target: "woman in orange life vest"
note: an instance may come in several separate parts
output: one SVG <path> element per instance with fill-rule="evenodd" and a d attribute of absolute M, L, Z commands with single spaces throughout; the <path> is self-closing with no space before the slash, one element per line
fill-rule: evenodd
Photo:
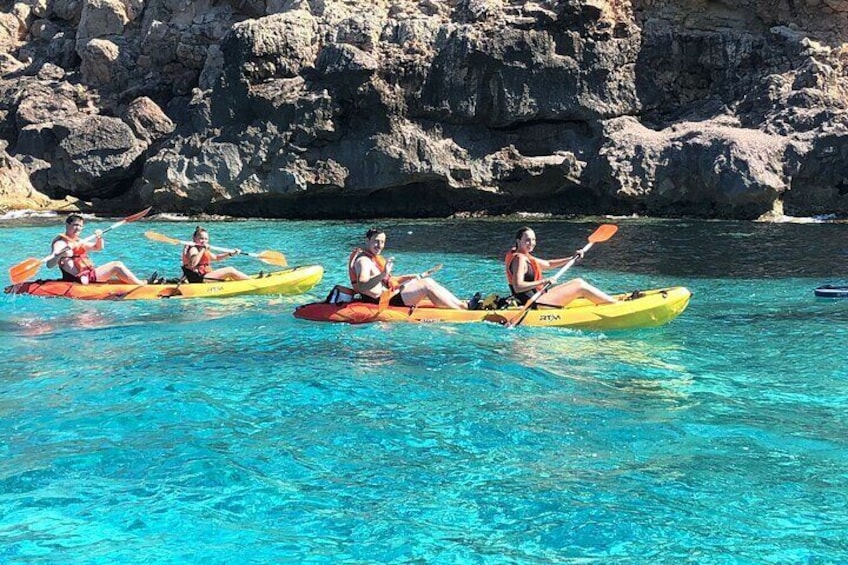
<path fill-rule="evenodd" d="M 57 236 L 52 243 L 53 258 L 47 260 L 47 267 L 52 268 L 58 266 L 62 273 L 62 280 L 86 284 L 96 282 L 107 282 L 111 279 L 116 279 L 123 283 L 140 285 L 147 284 L 135 276 L 122 262 L 113 261 L 96 268 L 88 256 L 88 251 L 101 251 L 105 246 L 99 229 L 95 231 L 96 239 L 94 243 L 83 243 L 79 237 L 84 227 L 84 219 L 78 214 L 70 214 L 66 219 L 65 233 Z"/>
<path fill-rule="evenodd" d="M 185 246 L 182 253 L 182 270 L 184 275 L 189 283 L 196 283 L 227 280 L 248 280 L 249 276 L 232 267 L 225 267 L 213 270 L 210 263 L 241 253 L 239 249 L 214 255 L 209 249 L 209 236 L 207 230 L 198 225 L 192 237 L 194 244 Z"/>
<path fill-rule="evenodd" d="M 542 275 L 542 271 L 563 266 L 571 260 L 577 258 L 583 258 L 580 250 L 570 257 L 546 260 L 531 255 L 536 245 L 536 235 L 530 227 L 523 227 L 516 233 L 514 245 L 505 258 L 506 276 L 512 293 L 522 305 L 526 304 L 535 293 L 550 281 Z M 541 306 L 562 307 L 577 298 L 585 298 L 596 304 L 613 303 L 617 300 L 581 279 L 577 278 L 551 288 L 534 303 Z"/>
<path fill-rule="evenodd" d="M 365 249 L 355 249 L 351 254 L 349 262 L 349 275 L 354 290 L 361 296 L 360 302 L 378 304 L 383 292 L 389 290 L 392 294 L 389 304 L 393 306 L 414 306 L 426 297 L 438 308 L 467 309 L 468 305 L 456 297 L 452 293 L 429 277 L 422 278 L 418 275 L 391 276 L 393 258 L 386 259 L 381 255 L 386 243 L 386 235 L 382 229 L 372 228 L 366 232 L 366 242 Z"/>

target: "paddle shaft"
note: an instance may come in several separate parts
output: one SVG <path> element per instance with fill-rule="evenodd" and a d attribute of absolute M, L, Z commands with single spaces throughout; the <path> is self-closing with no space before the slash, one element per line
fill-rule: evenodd
<path fill-rule="evenodd" d="M 254 253 L 242 251 L 234 249 L 227 248 L 216 246 L 211 245 L 207 246 L 210 250 L 233 254 L 233 255 L 238 254 L 247 255 L 253 257 L 259 257 L 259 253 Z M 175 243 L 176 243 L 188 246 L 197 246 L 197 244 L 193 242 L 184 241 L 180 240 L 176 240 Z"/>
<path fill-rule="evenodd" d="M 277 251 L 266 250 L 256 253 L 215 246 L 207 246 L 209 250 L 221 251 L 233 255 L 237 254 L 249 256 L 260 260 L 268 264 L 279 266 L 287 266 L 287 262 L 285 256 L 281 253 Z M 183 241 L 152 231 L 147 231 L 144 235 L 148 238 L 155 241 L 177 245 L 181 245 L 197 247 L 197 242 Z"/>
<path fill-rule="evenodd" d="M 100 236 L 109 232 L 128 223 L 142 218 L 147 215 L 152 208 L 151 206 L 141 211 L 116 222 L 101 231 Z M 94 243 L 98 237 L 96 233 L 81 240 L 80 243 L 85 244 Z M 55 257 L 59 253 L 53 253 L 41 262 L 45 262 Z"/>
<path fill-rule="evenodd" d="M 59 253 L 54 252 L 41 259 L 30 258 L 12 267 L 9 272 L 13 283 L 17 284 L 36 274 L 41 265 L 56 258 L 58 254 L 64 252 L 64 247 Z M 114 223 L 101 231 L 101 236 L 106 233 L 125 224 L 142 218 L 149 213 L 152 207 L 149 207 Z M 81 240 L 81 243 L 86 245 L 92 243 L 98 238 L 96 234 Z"/>
<path fill-rule="evenodd" d="M 594 242 L 590 241 L 576 254 L 552 277 L 530 298 L 519 313 L 511 320 L 507 323 L 507 327 L 514 327 L 521 323 L 531 308 L 543 294 L 547 292 L 559 279 L 565 272 L 575 264 L 582 254 L 584 254 L 593 246 Z"/>

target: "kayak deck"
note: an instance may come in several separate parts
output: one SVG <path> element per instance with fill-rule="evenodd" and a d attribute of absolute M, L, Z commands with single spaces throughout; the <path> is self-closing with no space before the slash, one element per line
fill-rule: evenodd
<path fill-rule="evenodd" d="M 620 301 L 613 304 L 596 305 L 584 299 L 579 299 L 562 308 L 547 308 L 531 309 L 521 324 L 538 327 L 559 327 L 606 330 L 648 328 L 662 325 L 674 319 L 686 309 L 692 293 L 684 287 L 671 287 L 615 296 Z M 313 321 L 334 322 L 357 324 L 373 322 L 441 322 L 454 323 L 491 322 L 505 324 L 519 314 L 521 308 L 511 308 L 496 310 L 456 310 L 435 308 L 430 304 L 419 305 L 415 308 L 390 306 L 379 312 L 379 305 L 357 302 L 342 304 L 312 303 L 298 307 L 294 313 L 295 318 Z"/>
<path fill-rule="evenodd" d="M 86 285 L 78 283 L 57 280 L 31 281 L 5 287 L 6 294 L 23 294 L 45 297 L 58 297 L 85 300 L 147 300 L 167 298 L 183 299 L 192 298 L 221 298 L 245 295 L 295 295 L 305 293 L 318 284 L 323 276 L 323 268 L 318 265 L 312 265 L 259 274 L 243 281 L 221 281 L 198 283 L 178 283 L 138 285 L 118 283 L 94 283 Z"/>

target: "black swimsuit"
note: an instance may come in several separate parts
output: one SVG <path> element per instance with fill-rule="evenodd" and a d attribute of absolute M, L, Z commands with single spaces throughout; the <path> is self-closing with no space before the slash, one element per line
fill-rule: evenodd
<path fill-rule="evenodd" d="M 512 284 L 510 284 L 509 287 L 513 297 L 523 306 L 534 296 L 538 289 L 533 289 L 519 293 L 516 292 Z M 529 282 L 534 280 L 534 273 L 528 269 L 525 273 L 524 278 L 524 282 Z M 535 309 L 539 306 L 555 306 L 553 305 L 544 303 L 537 300 L 531 307 L 531 309 Z"/>
<path fill-rule="evenodd" d="M 196 271 L 191 270 L 184 266 L 182 266 L 182 270 L 185 277 L 188 283 L 200 283 L 204 282 L 204 276 Z"/>
<path fill-rule="evenodd" d="M 379 298 L 374 298 L 370 296 L 362 294 L 358 294 L 354 301 L 361 302 L 369 304 L 379 304 L 380 301 Z M 406 307 L 406 306 L 399 292 L 390 298 L 389 306 Z"/>
<path fill-rule="evenodd" d="M 531 298 L 535 294 L 536 290 L 530 290 L 519 293 L 515 291 L 515 289 L 512 284 L 509 284 L 509 288 L 513 296 L 522 306 L 526 304 Z M 524 278 L 524 282 L 529 282 L 534 280 L 534 273 L 528 268 L 525 272 Z"/>

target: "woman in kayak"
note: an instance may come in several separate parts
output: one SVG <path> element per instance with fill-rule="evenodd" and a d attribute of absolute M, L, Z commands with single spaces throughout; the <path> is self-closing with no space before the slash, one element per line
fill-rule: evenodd
<path fill-rule="evenodd" d="M 107 282 L 114 279 L 127 284 L 143 285 L 147 284 L 139 279 L 120 261 L 113 261 L 96 268 L 88 256 L 88 251 L 101 251 L 104 247 L 104 241 L 100 230 L 95 230 L 95 243 L 86 243 L 79 238 L 84 227 L 85 221 L 79 214 L 71 214 L 66 218 L 65 233 L 57 236 L 52 243 L 52 249 L 53 257 L 47 261 L 47 267 L 52 268 L 58 266 L 62 274 L 62 280 L 84 284 L 99 282 Z"/>
<path fill-rule="evenodd" d="M 349 274 L 353 288 L 360 296 L 360 302 L 379 304 L 383 292 L 391 292 L 389 304 L 393 306 L 414 306 L 427 297 L 437 308 L 458 309 L 468 309 L 468 304 L 458 298 L 431 278 L 414 275 L 391 276 L 393 261 L 392 257 L 387 259 L 381 255 L 386 243 L 386 234 L 382 229 L 372 228 L 366 232 L 366 242 L 364 250 L 357 248 L 352 252 L 349 262 Z"/>
<path fill-rule="evenodd" d="M 192 237 L 193 245 L 185 245 L 182 254 L 182 271 L 188 283 L 198 283 L 214 281 L 235 280 L 247 280 L 251 277 L 232 267 L 224 267 L 213 270 L 210 263 L 241 253 L 239 249 L 218 254 L 212 253 L 209 248 L 209 236 L 207 230 L 198 225 Z"/>
<path fill-rule="evenodd" d="M 582 259 L 583 254 L 580 249 L 571 257 L 546 260 L 535 257 L 531 254 L 536 245 L 536 235 L 530 227 L 523 227 L 516 233 L 514 247 L 506 254 L 505 261 L 506 275 L 512 295 L 524 306 L 534 294 L 551 280 L 543 276 L 542 271 L 561 267 L 574 259 Z M 540 306 L 561 307 L 566 305 L 577 298 L 586 298 L 595 304 L 614 303 L 618 301 L 582 279 L 577 278 L 550 288 L 535 304 Z"/>

